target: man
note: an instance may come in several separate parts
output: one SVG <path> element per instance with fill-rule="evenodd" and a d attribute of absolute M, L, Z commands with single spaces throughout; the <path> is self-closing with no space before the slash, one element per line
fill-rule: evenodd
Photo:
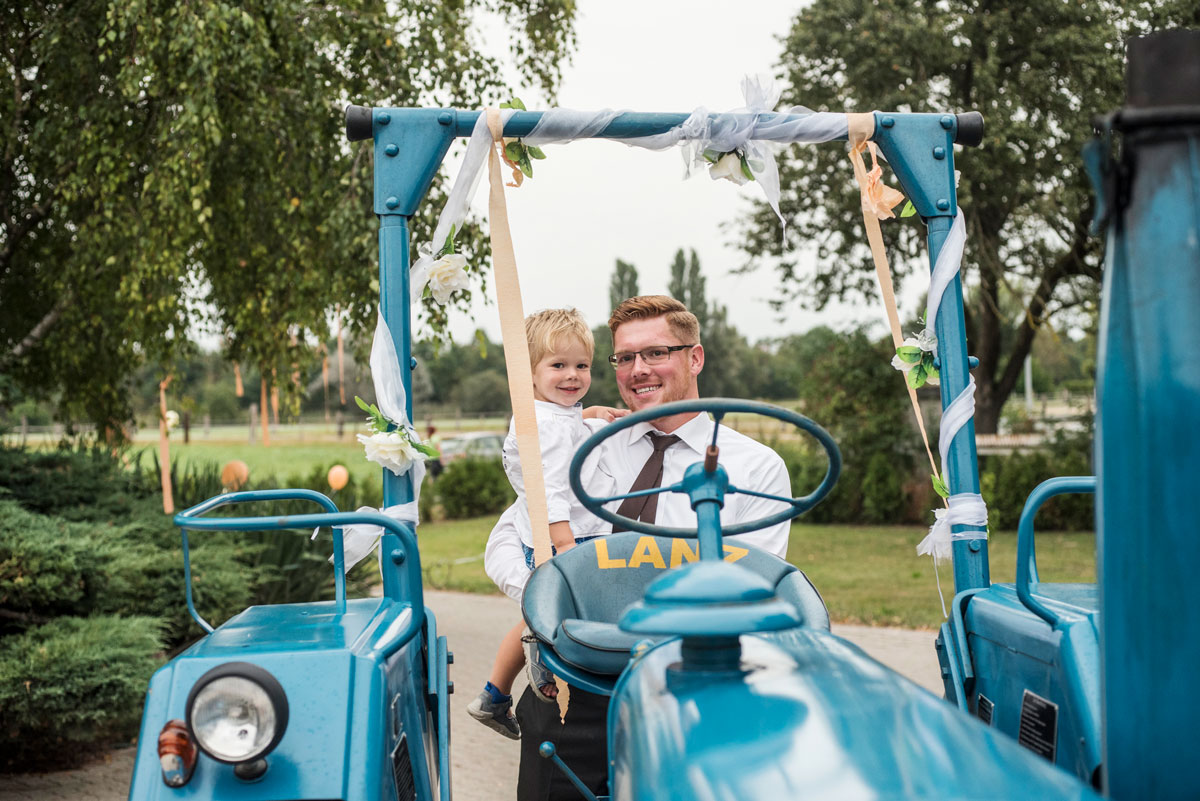
<path fill-rule="evenodd" d="M 614 344 L 613 368 L 624 405 L 634 412 L 672 402 L 699 398 L 697 379 L 706 362 L 697 319 L 680 302 L 666 295 L 631 297 L 616 308 L 608 321 Z M 557 706 L 537 701 L 528 689 L 516 709 L 523 733 L 521 771 L 517 798 L 549 798 L 551 782 L 560 787 L 563 781 L 553 779 L 553 765 L 537 755 L 537 747 L 545 738 L 556 741 L 561 755 L 589 786 L 607 775 L 603 744 L 607 699 L 572 688 L 567 724 L 559 725 Z M 678 482 L 688 466 L 702 460 L 713 435 L 713 422 L 702 412 L 659 418 L 622 431 L 603 443 L 600 464 L 616 494 Z M 717 437 L 721 463 L 734 485 L 782 497 L 791 497 L 790 481 L 783 460 L 771 449 L 723 425 Z M 505 593 L 519 602 L 529 573 L 512 516 L 506 511 L 493 530 L 485 555 L 485 571 Z M 664 492 L 648 499 L 631 499 L 609 505 L 617 514 L 667 526 L 695 528 L 697 519 L 685 494 Z M 780 502 L 740 494 L 727 496 L 721 517 L 724 524 L 763 518 L 785 507 Z M 786 522 L 728 539 L 785 556 L 790 524 Z M 590 486 L 605 485 L 604 475 L 585 482 Z M 563 746 L 580 755 L 571 759 Z"/>
<path fill-rule="evenodd" d="M 614 344 L 613 364 L 619 391 L 626 406 L 634 413 L 660 404 L 699 398 L 697 379 L 706 362 L 697 320 L 681 302 L 667 296 L 653 295 L 628 298 L 615 309 L 608 321 Z M 654 449 L 648 434 L 672 434 L 682 439 L 664 450 L 661 485 L 679 481 L 687 467 L 701 460 L 712 438 L 713 424 L 705 414 L 699 413 L 661 418 L 621 432 L 601 445 L 600 463 L 616 495 L 630 491 Z M 723 425 L 718 435 L 721 463 L 734 485 L 784 497 L 791 497 L 790 481 L 784 462 L 773 450 Z M 485 571 L 502 590 L 519 603 L 529 574 L 515 527 L 508 513 L 501 517 L 488 540 Z M 724 524 L 763 518 L 784 508 L 783 504 L 747 495 L 727 495 L 721 517 Z M 656 515 L 648 521 L 644 512 L 638 519 L 674 527 L 695 527 L 696 519 L 687 497 L 679 492 L 658 494 Z M 730 542 L 751 545 L 785 558 L 791 523 L 785 521 L 772 527 L 729 538 Z M 617 501 L 607 508 L 629 517 Z M 603 486 L 605 480 L 585 483 Z"/>

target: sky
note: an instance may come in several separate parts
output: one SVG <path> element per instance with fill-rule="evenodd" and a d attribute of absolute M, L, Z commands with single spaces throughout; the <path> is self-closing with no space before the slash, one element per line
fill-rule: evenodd
<path fill-rule="evenodd" d="M 740 188 L 727 181 L 714 181 L 702 172 L 684 181 L 684 163 L 678 149 L 654 152 L 596 139 L 544 148 L 548 159 L 534 164 L 534 177 L 518 189 L 507 189 L 507 200 L 525 312 L 554 307 L 576 306 L 591 326 L 606 322 L 609 313 L 608 286 L 618 257 L 637 266 L 642 294 L 665 293 L 675 252 L 678 248 L 695 249 L 707 281 L 708 298 L 728 307 L 731 322 L 751 341 L 801 332 L 822 323 L 842 330 L 861 322 L 877 323 L 883 333 L 883 307 L 834 305 L 818 314 L 793 305 L 781 314 L 768 305 L 778 293 L 774 274 L 768 266 L 749 274 L 731 274 L 747 257 L 735 247 L 737 222 L 763 194 L 753 182 Z M 744 105 L 740 87 L 742 75 L 775 74 L 783 37 L 800 3 L 781 0 L 748 0 L 733 7 L 718 3 L 610 0 L 580 0 L 577 25 L 578 43 L 572 63 L 565 69 L 558 97 L 559 106 L 587 110 L 610 108 L 638 111 L 689 112 L 699 106 L 723 112 Z M 499 339 L 497 307 L 476 301 L 473 321 L 460 313 L 452 321 L 453 336 L 463 342 L 478 326 Z M 498 31 L 485 25 L 485 50 L 503 58 L 506 45 Z M 486 216 L 486 177 L 473 200 L 477 215 Z M 452 153 L 442 168 L 455 177 L 461 155 Z M 534 92 L 521 95 L 530 109 L 545 107 Z"/>

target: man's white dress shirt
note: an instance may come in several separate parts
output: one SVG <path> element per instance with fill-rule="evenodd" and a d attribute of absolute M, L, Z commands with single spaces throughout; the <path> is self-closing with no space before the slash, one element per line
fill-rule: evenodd
<path fill-rule="evenodd" d="M 718 434 L 719 460 L 733 485 L 782 497 L 792 497 L 789 477 L 783 459 L 768 447 L 722 424 Z M 588 487 L 614 486 L 613 495 L 627 492 L 654 449 L 646 433 L 657 430 L 648 423 L 642 423 L 609 438 L 601 447 L 594 474 L 586 482 Z M 485 555 L 485 571 L 502 591 L 519 603 L 530 572 L 526 566 L 514 509 L 510 507 L 499 519 L 490 536 Z M 703 459 L 706 447 L 711 443 L 714 425 L 707 415 L 700 414 L 672 432 L 682 440 L 665 451 L 662 485 L 666 486 L 681 480 L 687 467 Z M 769 516 L 787 507 L 783 503 L 741 494 L 726 496 L 720 519 L 725 526 Z M 658 498 L 656 524 L 673 527 L 696 528 L 696 517 L 685 494 L 679 493 L 661 493 Z M 786 554 L 791 520 L 770 527 L 728 538 L 729 542 L 756 547 L 782 557 Z M 614 512 L 621 502 L 617 501 L 606 506 Z"/>

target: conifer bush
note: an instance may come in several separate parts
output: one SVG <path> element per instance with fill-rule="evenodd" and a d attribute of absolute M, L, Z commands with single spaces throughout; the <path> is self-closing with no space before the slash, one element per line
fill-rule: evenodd
<path fill-rule="evenodd" d="M 127 741 L 136 734 L 149 678 L 164 659 L 160 621 L 151 617 L 98 615 L 89 617 L 61 617 L 18 634 L 0 639 L 0 739 L 0 771 L 25 770 L 65 766 L 78 762 L 96 746 L 117 740 Z"/>

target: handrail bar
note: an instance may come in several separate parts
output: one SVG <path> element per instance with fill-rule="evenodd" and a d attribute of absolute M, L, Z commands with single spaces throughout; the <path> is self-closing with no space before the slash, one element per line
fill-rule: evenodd
<path fill-rule="evenodd" d="M 1036 486 L 1027 499 L 1021 515 L 1018 530 L 1015 585 L 1018 597 L 1025 607 L 1054 627 L 1059 623 L 1059 617 L 1032 594 L 1030 584 L 1039 580 L 1034 547 L 1034 518 L 1043 503 L 1050 498 L 1061 494 L 1094 493 L 1096 488 L 1096 476 L 1074 476 L 1049 479 Z"/>
<path fill-rule="evenodd" d="M 175 515 L 173 521 L 181 530 L 184 564 L 186 601 L 188 610 L 192 617 L 206 632 L 211 633 L 214 628 L 196 612 L 192 590 L 190 562 L 190 549 L 187 532 L 188 528 L 209 528 L 194 525 L 196 519 L 217 508 L 231 504 L 262 501 L 307 500 L 317 503 L 331 514 L 339 511 L 335 503 L 322 493 L 306 489 L 274 489 L 270 490 L 252 490 L 225 493 L 208 499 Z M 346 599 L 343 538 L 341 528 L 333 528 L 334 550 L 335 592 L 338 613 L 346 612 Z M 224 530 L 232 527 L 220 527 Z"/>

